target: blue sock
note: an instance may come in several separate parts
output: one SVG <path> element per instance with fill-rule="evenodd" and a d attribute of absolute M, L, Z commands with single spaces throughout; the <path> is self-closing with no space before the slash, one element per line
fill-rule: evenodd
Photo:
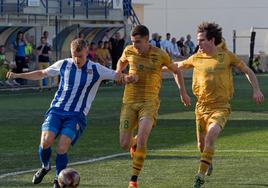
<path fill-rule="evenodd" d="M 61 171 L 62 170 L 66 168 L 67 167 L 68 159 L 67 153 L 63 154 L 57 154 L 56 159 L 56 177 L 58 177 L 58 176 Z"/>
<path fill-rule="evenodd" d="M 51 152 L 51 147 L 50 147 L 46 149 L 43 149 L 40 145 L 39 149 L 39 153 L 40 161 L 42 162 L 43 166 L 43 167 L 47 167 L 49 163 L 50 158 L 52 151 Z"/>

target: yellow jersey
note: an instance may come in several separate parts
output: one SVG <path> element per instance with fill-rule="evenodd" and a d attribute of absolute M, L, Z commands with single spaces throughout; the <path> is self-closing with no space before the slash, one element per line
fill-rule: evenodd
<path fill-rule="evenodd" d="M 194 94 L 197 98 L 197 102 L 200 104 L 217 106 L 218 105 L 228 105 L 230 100 L 233 95 L 233 88 L 232 65 L 240 69 L 246 66 L 236 55 L 226 49 L 222 49 L 221 47 L 218 47 L 216 52 L 212 57 L 202 52 L 198 52 L 182 62 L 182 67 L 187 69 L 189 68 L 193 68 L 192 89 Z"/>
<path fill-rule="evenodd" d="M 123 103 L 127 103 L 142 102 L 150 100 L 154 100 L 160 98 L 158 96 L 162 81 L 162 67 L 165 66 L 172 70 L 176 70 L 176 65 L 172 63 L 172 62 L 168 54 L 162 50 L 156 47 L 150 45 L 150 48 L 147 54 L 140 55 L 137 51 L 133 45 L 128 45 L 124 50 L 122 55 L 120 59 L 121 62 L 129 62 L 129 74 L 133 74 L 138 75 L 139 80 L 135 83 L 127 84 L 125 87 L 123 99 Z"/>

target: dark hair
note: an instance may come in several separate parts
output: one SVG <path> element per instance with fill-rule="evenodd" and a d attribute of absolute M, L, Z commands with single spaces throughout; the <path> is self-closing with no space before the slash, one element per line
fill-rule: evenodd
<path fill-rule="evenodd" d="M 19 35 L 22 34 L 24 35 L 24 32 L 20 31 L 19 31 L 16 36 L 16 45 L 18 45 L 19 41 Z M 22 36 L 22 41 L 24 41 L 24 38 Z"/>
<path fill-rule="evenodd" d="M 98 41 L 98 45 L 102 44 L 103 42 L 104 41 L 100 40 Z"/>
<path fill-rule="evenodd" d="M 219 25 L 215 23 L 204 22 L 202 23 L 198 26 L 197 32 L 200 33 L 201 33 L 205 32 L 206 36 L 207 39 L 210 40 L 213 38 L 215 38 L 215 43 L 214 41 L 215 45 L 216 45 L 220 44 L 222 40 L 222 29 Z"/>
<path fill-rule="evenodd" d="M 87 48 L 87 42 L 84 40 L 79 38 L 74 40 L 71 42 L 71 49 L 77 52 L 81 52 L 84 48 Z"/>
<path fill-rule="evenodd" d="M 135 27 L 134 28 L 131 33 L 131 37 L 132 36 L 140 35 L 142 37 L 149 36 L 149 31 L 147 27 L 143 25 L 138 25 Z"/>

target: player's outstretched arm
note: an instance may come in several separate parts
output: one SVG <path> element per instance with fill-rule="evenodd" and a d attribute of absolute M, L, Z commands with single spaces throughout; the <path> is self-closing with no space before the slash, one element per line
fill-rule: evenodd
<path fill-rule="evenodd" d="M 123 62 L 119 59 L 117 64 L 116 71 L 116 72 L 121 73 L 124 69 L 125 71 L 126 66 L 127 68 L 128 62 L 126 61 L 127 62 Z"/>
<path fill-rule="evenodd" d="M 181 100 L 184 105 L 186 106 L 190 106 L 191 104 L 191 99 L 187 93 L 184 81 L 183 75 L 181 71 L 181 70 L 177 64 L 174 64 L 168 69 L 172 70 L 175 81 L 179 89 L 180 95 Z"/>
<path fill-rule="evenodd" d="M 8 80 L 9 79 L 14 79 L 19 78 L 31 80 L 39 80 L 44 78 L 44 76 L 45 78 L 47 74 L 45 70 L 36 70 L 38 71 L 34 71 L 25 73 L 18 73 L 20 74 L 14 73 L 9 71 L 6 76 Z"/>
<path fill-rule="evenodd" d="M 253 99 L 257 104 L 261 104 L 264 100 L 264 96 L 260 89 L 257 78 L 256 77 L 254 73 L 249 67 L 245 66 L 241 69 L 240 70 L 245 73 L 245 75 L 250 83 L 253 89 Z"/>
<path fill-rule="evenodd" d="M 115 80 L 117 84 L 121 84 L 136 83 L 138 80 L 138 76 L 133 74 L 127 75 L 129 74 L 124 74 L 116 71 L 116 73 Z"/>

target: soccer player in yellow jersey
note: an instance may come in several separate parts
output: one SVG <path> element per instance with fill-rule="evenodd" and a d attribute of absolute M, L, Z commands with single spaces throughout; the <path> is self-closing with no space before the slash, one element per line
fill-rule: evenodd
<path fill-rule="evenodd" d="M 232 67 L 235 67 L 245 74 L 253 89 L 253 98 L 257 104 L 263 103 L 264 97 L 261 91 L 256 77 L 252 71 L 234 54 L 222 46 L 222 28 L 220 28 L 218 24 L 212 23 L 204 22 L 198 26 L 197 35 L 197 39 L 199 46 L 198 52 L 182 62 L 178 62 L 178 67 L 187 69 L 192 68 L 193 70 L 192 87 L 193 92 L 197 99 L 195 111 L 196 117 L 196 125 L 198 146 L 201 153 L 199 169 L 194 182 L 194 188 L 199 188 L 204 182 L 204 177 L 211 166 L 214 153 L 214 144 L 218 136 L 224 127 L 230 114 L 230 106 L 229 102 L 233 94 L 233 90 Z"/>
<path fill-rule="evenodd" d="M 173 64 L 168 54 L 160 49 L 149 44 L 149 30 L 144 25 L 138 25 L 131 31 L 131 37 L 132 45 L 127 46 L 118 62 L 117 71 L 120 72 L 124 70 L 129 64 L 129 75 L 138 75 L 138 81 L 134 84 L 129 84 L 125 88 L 120 118 L 120 144 L 122 148 L 127 150 L 131 149 L 132 162 L 132 176 L 129 184 L 129 188 L 137 188 L 137 179 L 143 166 L 147 151 L 147 142 L 152 129 L 156 122 L 157 114 L 159 107 L 159 92 L 161 85 L 162 75 L 161 77 L 162 67 L 166 67 L 174 73 L 180 93 L 181 99 L 185 106 L 190 105 L 190 99 L 186 92 L 182 75 L 176 64 Z M 137 135 L 134 137 L 134 130 L 137 129 Z"/>

